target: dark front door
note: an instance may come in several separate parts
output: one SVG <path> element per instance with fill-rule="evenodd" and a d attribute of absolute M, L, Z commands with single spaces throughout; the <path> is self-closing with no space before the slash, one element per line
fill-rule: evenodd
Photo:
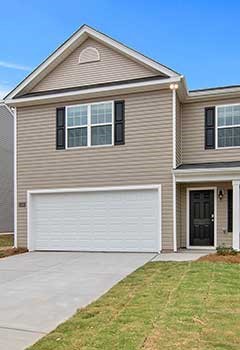
<path fill-rule="evenodd" d="M 190 192 L 190 246 L 214 246 L 214 190 L 194 190 Z"/>

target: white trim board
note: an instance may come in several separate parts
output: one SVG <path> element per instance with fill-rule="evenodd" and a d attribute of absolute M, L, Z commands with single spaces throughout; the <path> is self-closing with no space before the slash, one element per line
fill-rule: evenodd
<path fill-rule="evenodd" d="M 34 194 L 38 194 L 42 195 L 46 194 L 67 193 L 78 193 L 95 192 L 114 191 L 133 190 L 131 191 L 138 190 L 149 190 L 153 189 L 158 191 L 159 207 L 159 225 L 158 248 L 158 252 L 161 252 L 162 248 L 162 206 L 161 208 L 162 203 L 161 196 L 162 198 L 161 189 L 161 184 L 157 185 L 140 185 L 118 186 L 95 187 L 75 188 L 51 189 L 28 190 L 27 193 L 27 247 L 29 251 L 34 250 L 34 246 L 31 240 L 31 199 Z"/>
<path fill-rule="evenodd" d="M 13 162 L 14 180 L 14 223 L 14 246 L 16 249 L 17 245 L 17 108 L 14 108 L 14 129 L 13 134 L 14 152 Z"/>
<path fill-rule="evenodd" d="M 70 101 L 74 99 L 98 98 L 97 97 L 101 98 L 111 96 L 128 93 L 135 93 L 140 92 L 153 91 L 159 89 L 168 89 L 171 83 L 176 83 L 180 82 L 180 77 L 175 77 L 173 78 L 159 79 L 146 81 L 142 82 L 131 82 L 123 84 L 119 84 L 114 86 L 106 86 L 93 88 L 89 88 L 83 89 L 76 91 L 63 92 L 45 95 L 10 99 L 8 96 L 4 102 L 10 106 L 25 105 L 30 105 L 57 102 L 62 102 L 63 97 L 65 102 Z"/>
<path fill-rule="evenodd" d="M 196 174 L 195 176 L 189 175 L 181 175 L 183 176 L 176 175 L 176 182 L 179 183 L 196 183 L 201 182 L 199 183 L 210 182 L 231 181 L 236 180 L 240 180 L 240 174 L 221 174 L 217 175 L 213 174 L 209 174 L 201 175 Z"/>
<path fill-rule="evenodd" d="M 233 224 L 232 241 L 232 245 L 233 249 L 240 250 L 240 221 L 239 217 L 240 207 L 240 181 L 232 181 L 233 199 Z"/>
<path fill-rule="evenodd" d="M 216 248 L 217 244 L 217 187 L 213 186 L 215 187 L 188 187 L 186 190 L 186 235 L 187 249 L 196 249 L 211 250 L 215 248 Z M 214 192 L 214 245 L 212 246 L 191 246 L 190 243 L 190 191 L 196 191 L 199 190 L 213 190 Z"/>

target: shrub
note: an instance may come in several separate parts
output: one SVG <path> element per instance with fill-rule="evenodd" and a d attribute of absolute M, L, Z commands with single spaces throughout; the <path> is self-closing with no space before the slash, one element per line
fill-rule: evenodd
<path fill-rule="evenodd" d="M 225 246 L 225 245 L 221 245 L 216 248 L 218 256 L 219 255 L 225 256 L 228 255 L 237 255 L 238 253 L 237 251 L 232 248 L 228 247 Z"/>

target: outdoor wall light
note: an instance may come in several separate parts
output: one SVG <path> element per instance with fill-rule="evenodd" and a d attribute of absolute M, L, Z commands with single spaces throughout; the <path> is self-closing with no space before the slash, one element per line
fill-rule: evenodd
<path fill-rule="evenodd" d="M 224 189 L 218 189 L 218 196 L 221 201 L 224 195 Z"/>
<path fill-rule="evenodd" d="M 170 84 L 170 88 L 171 90 L 175 90 L 178 89 L 178 84 Z"/>

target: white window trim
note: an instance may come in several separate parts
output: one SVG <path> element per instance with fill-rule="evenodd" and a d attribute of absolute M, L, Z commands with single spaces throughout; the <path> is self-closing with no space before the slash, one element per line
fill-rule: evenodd
<path fill-rule="evenodd" d="M 231 128 L 240 127 L 240 124 L 224 126 L 218 126 L 218 112 L 219 108 L 233 106 L 240 106 L 240 103 L 233 103 L 231 104 L 219 105 L 215 106 L 216 108 L 216 117 L 215 130 L 216 148 L 217 149 L 221 150 L 228 149 L 236 149 L 240 148 L 240 144 L 239 146 L 228 146 L 224 147 L 218 146 L 218 129 L 229 128 Z"/>
<path fill-rule="evenodd" d="M 201 250 L 199 249 L 206 250 L 211 250 L 216 249 L 217 245 L 217 187 L 187 187 L 186 192 L 187 190 L 186 197 L 186 216 L 187 238 L 186 236 L 187 242 L 187 249 L 192 249 Z M 190 243 L 190 192 L 197 190 L 213 190 L 214 192 L 214 245 L 212 246 L 191 246 Z"/>
<path fill-rule="evenodd" d="M 83 104 L 69 105 L 64 108 L 66 108 L 65 119 L 65 123 L 66 127 L 65 128 L 66 150 L 82 149 L 87 148 L 111 147 L 114 146 L 114 101 L 100 101 L 102 102 L 87 103 Z M 91 106 L 94 105 L 105 104 L 107 103 L 111 103 L 112 107 L 112 123 L 92 124 L 91 123 L 91 112 L 90 114 Z M 91 127 L 98 126 L 105 126 L 108 125 L 112 125 L 112 142 L 111 144 L 101 145 L 91 145 Z M 74 107 L 79 107 L 86 106 L 88 110 L 87 115 L 87 125 L 73 126 L 68 127 L 67 123 L 68 121 L 68 109 Z M 83 128 L 87 126 L 87 146 L 83 146 L 69 147 L 68 144 L 68 129 Z"/>

